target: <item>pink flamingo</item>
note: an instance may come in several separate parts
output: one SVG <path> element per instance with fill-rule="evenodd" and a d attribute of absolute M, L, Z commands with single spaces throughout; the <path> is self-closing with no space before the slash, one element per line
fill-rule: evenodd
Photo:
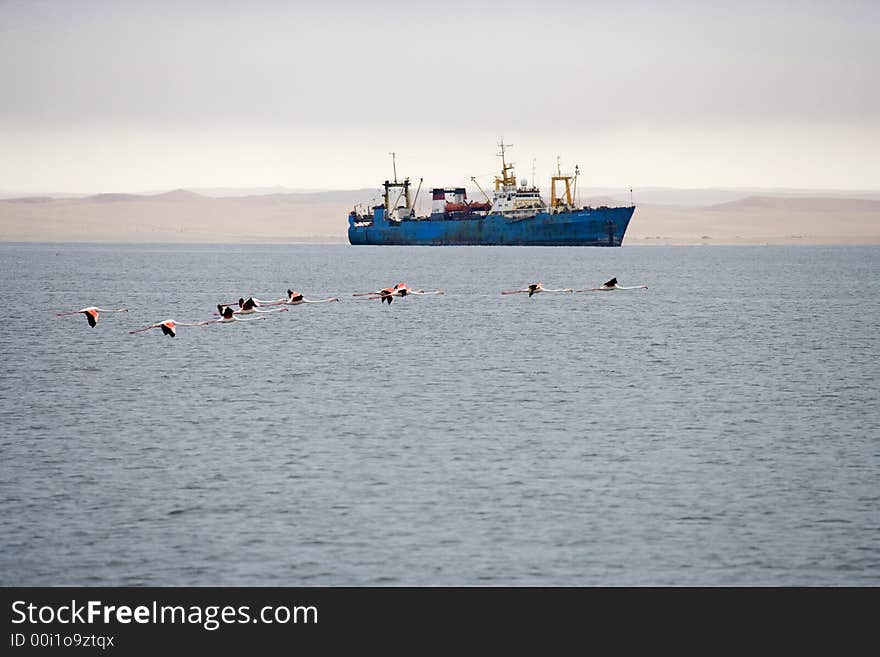
<path fill-rule="evenodd" d="M 407 283 L 400 282 L 391 287 L 376 291 L 364 293 L 357 293 L 352 296 L 358 296 L 365 297 L 369 300 L 374 300 L 378 299 L 384 302 L 392 303 L 394 297 L 401 298 L 410 295 L 423 295 L 446 294 L 441 290 L 429 291 L 419 290 L 415 290 L 409 287 Z"/>
<path fill-rule="evenodd" d="M 269 319 L 264 317 L 245 319 L 238 317 L 231 306 L 226 306 L 220 318 L 193 323 L 180 323 L 170 319 L 130 332 L 132 334 L 141 332 L 156 328 L 160 328 L 164 334 L 175 338 L 177 326 L 203 326 L 218 323 L 222 324 L 234 322 L 245 322 L 263 320 Z"/>
<path fill-rule="evenodd" d="M 576 292 L 606 291 L 621 290 L 648 289 L 648 285 L 630 286 L 619 286 L 616 277 L 611 279 L 598 288 L 594 288 L 578 290 Z"/>
<path fill-rule="evenodd" d="M 57 316 L 61 316 L 75 314 L 84 314 L 90 326 L 94 328 L 97 324 L 99 320 L 99 313 L 106 312 L 128 312 L 128 309 L 101 309 L 97 307 L 87 307 L 82 309 L 73 311 L 68 311 L 57 313 Z"/>
<path fill-rule="evenodd" d="M 221 317 L 217 319 L 209 320 L 205 323 L 228 323 L 236 321 L 244 322 L 249 321 L 265 320 L 269 318 L 260 317 L 245 319 L 236 316 L 244 311 L 235 311 L 228 305 L 221 314 Z M 271 311 L 257 311 L 260 312 L 274 312 L 287 311 L 286 307 Z"/>
<path fill-rule="evenodd" d="M 309 304 L 339 301 L 338 298 L 333 297 L 317 300 L 306 299 L 302 293 L 289 289 L 287 290 L 288 298 L 279 300 L 265 305 L 275 305 L 279 304 L 286 305 L 299 305 L 303 303 L 311 303 Z"/>
<path fill-rule="evenodd" d="M 403 297 L 409 295 L 443 295 L 446 293 L 442 290 L 427 291 L 421 290 L 415 290 L 411 288 L 405 283 L 402 282 L 395 285 L 393 295 L 396 296 Z"/>
<path fill-rule="evenodd" d="M 523 289 L 508 291 L 502 291 L 501 294 L 505 295 L 521 293 L 528 293 L 529 297 L 531 297 L 535 294 L 543 292 L 573 292 L 573 290 L 569 288 L 557 289 L 551 289 L 543 288 L 542 283 L 534 283 Z"/>
<path fill-rule="evenodd" d="M 384 288 L 380 290 L 368 292 L 360 293 L 354 293 L 351 295 L 357 297 L 372 296 L 379 296 L 393 292 L 396 286 L 394 287 L 390 287 Z"/>
<path fill-rule="evenodd" d="M 241 309 L 233 311 L 236 314 L 248 314 L 261 313 L 265 314 L 275 312 L 287 311 L 287 308 L 278 308 L 270 310 L 259 310 L 258 307 L 262 305 L 274 305 L 270 302 L 261 302 L 251 297 L 246 300 L 240 297 L 238 304 Z M 232 308 L 232 304 L 218 304 L 217 307 L 220 315 L 223 315 L 227 310 Z"/>
<path fill-rule="evenodd" d="M 173 319 L 169 319 L 140 329 L 128 332 L 131 334 L 137 333 L 160 327 L 164 334 L 173 338 L 176 334 L 177 327 L 182 326 L 201 326 L 213 323 L 216 320 L 211 320 L 193 323 L 185 323 L 177 322 Z"/>
<path fill-rule="evenodd" d="M 374 300 L 379 299 L 383 302 L 387 301 L 390 304 L 393 300 L 394 296 L 400 296 L 395 294 L 398 286 L 394 286 L 371 292 L 359 293 L 354 293 L 353 296 L 358 297 L 365 297 L 365 300 Z"/>

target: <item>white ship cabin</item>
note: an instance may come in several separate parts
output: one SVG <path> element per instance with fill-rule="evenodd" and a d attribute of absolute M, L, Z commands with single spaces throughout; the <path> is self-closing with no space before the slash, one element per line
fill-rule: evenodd
<path fill-rule="evenodd" d="M 535 216 L 539 212 L 546 211 L 547 207 L 540 195 L 540 190 L 534 186 L 529 187 L 526 180 L 522 180 L 519 187 L 512 188 L 508 185 L 504 185 L 495 191 L 491 209 L 489 214 L 499 214 L 512 219 L 527 218 Z"/>
<path fill-rule="evenodd" d="M 506 144 L 501 141 L 498 155 L 502 161 L 501 175 L 495 177 L 495 187 L 490 215 L 499 215 L 515 220 L 533 217 L 540 212 L 556 213 L 569 211 L 573 208 L 572 193 L 575 188 L 578 171 L 576 166 L 574 174 L 563 174 L 559 166 L 559 158 L 557 158 L 557 175 L 551 177 L 551 201 L 549 207 L 541 197 L 539 188 L 534 185 L 529 186 L 527 181 L 522 179 L 518 187 L 513 164 L 506 161 Z M 564 196 L 557 196 L 557 183 L 564 183 Z"/>

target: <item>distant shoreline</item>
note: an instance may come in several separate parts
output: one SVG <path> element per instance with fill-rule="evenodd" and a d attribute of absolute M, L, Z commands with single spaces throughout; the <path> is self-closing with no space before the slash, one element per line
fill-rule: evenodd
<path fill-rule="evenodd" d="M 369 201 L 369 190 L 304 193 L 281 193 L 231 197 L 208 197 L 184 189 L 154 195 L 102 194 L 77 198 L 37 197 L 0 200 L 0 243 L 83 243 L 330 244 L 347 244 L 347 215 L 354 206 Z M 684 189 L 676 200 L 667 189 L 651 203 L 636 203 L 636 209 L 622 246 L 713 245 L 880 245 L 880 199 L 866 198 L 772 194 L 734 196 L 727 190 L 701 190 L 697 196 Z M 617 195 L 581 196 L 580 204 L 594 207 L 628 205 L 628 198 Z M 430 211 L 424 197 L 416 209 L 420 216 Z M 675 205 L 663 201 L 678 201 Z"/>

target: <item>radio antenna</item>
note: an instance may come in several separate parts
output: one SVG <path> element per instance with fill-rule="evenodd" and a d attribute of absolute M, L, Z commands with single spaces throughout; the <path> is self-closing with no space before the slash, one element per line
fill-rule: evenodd
<path fill-rule="evenodd" d="M 394 182 L 397 183 L 396 164 L 396 154 L 395 152 L 391 152 L 392 158 L 394 177 Z"/>

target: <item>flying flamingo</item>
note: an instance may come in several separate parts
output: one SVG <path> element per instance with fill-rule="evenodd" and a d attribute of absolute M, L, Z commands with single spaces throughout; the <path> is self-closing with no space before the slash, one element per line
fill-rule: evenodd
<path fill-rule="evenodd" d="M 400 296 L 396 294 L 398 287 L 397 285 L 395 286 L 381 289 L 377 291 L 361 293 L 354 293 L 353 296 L 358 297 L 365 297 L 365 300 L 374 300 L 379 299 L 383 302 L 387 301 L 390 304 L 393 300 L 394 296 Z"/>
<path fill-rule="evenodd" d="M 160 328 L 164 334 L 175 338 L 177 326 L 202 326 L 216 323 L 245 322 L 269 319 L 264 317 L 245 319 L 236 316 L 235 312 L 231 306 L 226 306 L 220 318 L 193 323 L 180 323 L 170 319 L 130 332 L 132 334 L 145 331 L 156 328 Z"/>
<path fill-rule="evenodd" d="M 170 319 L 136 330 L 128 332 L 132 334 L 141 332 L 156 328 L 161 328 L 163 334 L 167 335 L 173 338 L 176 334 L 177 327 L 182 326 L 201 326 L 213 323 L 217 320 L 211 320 L 193 323 L 181 323 L 171 319 Z"/>
<path fill-rule="evenodd" d="M 267 302 L 260 302 L 252 297 L 250 297 L 246 300 L 240 297 L 238 304 L 240 306 L 240 310 L 232 311 L 236 314 L 270 313 L 275 312 L 286 311 L 286 308 L 280 308 L 269 310 L 259 310 L 257 307 Z M 217 307 L 220 315 L 224 315 L 225 311 L 232 308 L 232 304 L 218 304 Z M 270 301 L 267 305 L 272 305 Z"/>
<path fill-rule="evenodd" d="M 619 286 L 616 277 L 604 283 L 601 287 L 588 289 L 576 290 L 576 292 L 604 291 L 623 290 L 648 289 L 648 285 L 630 286 Z"/>
<path fill-rule="evenodd" d="M 506 295 L 520 293 L 528 293 L 529 297 L 531 297 L 535 294 L 543 292 L 573 292 L 573 290 L 569 288 L 557 289 L 544 289 L 541 283 L 534 283 L 523 289 L 508 291 L 502 291 L 501 294 Z"/>
<path fill-rule="evenodd" d="M 360 293 L 354 293 L 351 295 L 357 297 L 370 296 L 381 296 L 381 295 L 393 292 L 396 287 L 390 287 L 375 291 Z"/>
<path fill-rule="evenodd" d="M 406 283 L 397 283 L 390 291 L 387 291 L 380 296 L 381 303 L 387 301 L 389 305 L 390 305 L 395 297 L 402 298 L 408 295 L 412 291 L 407 287 Z"/>
<path fill-rule="evenodd" d="M 397 283 L 390 291 L 380 295 L 380 298 L 383 302 L 387 300 L 389 304 L 392 302 L 393 298 L 397 297 L 401 298 L 410 295 L 432 295 L 436 294 L 441 295 L 446 293 L 441 290 L 430 291 L 418 290 L 414 290 L 405 283 Z"/>
<path fill-rule="evenodd" d="M 221 318 L 206 321 L 205 323 L 229 323 L 235 321 L 243 321 L 241 322 L 264 320 L 269 319 L 264 317 L 245 319 L 236 316 L 243 311 L 234 311 L 231 306 L 227 306 L 221 314 Z M 257 311 L 260 312 L 271 312 L 286 311 L 289 309 L 283 308 L 271 311 Z"/>
<path fill-rule="evenodd" d="M 320 303 L 338 301 L 340 300 L 334 297 L 326 298 L 327 299 L 313 300 L 305 299 L 303 293 L 288 289 L 288 299 L 282 299 L 267 305 L 277 304 L 290 305 L 298 305 L 302 303 Z"/>
<path fill-rule="evenodd" d="M 262 303 L 252 297 L 250 297 L 246 300 L 242 299 L 239 300 L 240 310 L 235 312 L 239 314 L 266 313 L 279 312 L 287 311 L 287 308 L 277 308 L 270 310 L 259 310 L 258 308 Z"/>
<path fill-rule="evenodd" d="M 276 305 L 285 300 L 268 301 L 264 301 L 251 296 L 246 299 L 241 296 L 237 302 L 217 304 L 220 306 L 225 307 L 237 305 L 241 310 L 247 305 L 251 307 L 258 307 Z"/>
<path fill-rule="evenodd" d="M 395 295 L 402 297 L 409 295 L 443 295 L 446 293 L 442 290 L 427 291 L 421 290 L 415 290 L 411 288 L 405 283 L 397 283 L 394 289 L 396 290 Z"/>
<path fill-rule="evenodd" d="M 321 303 L 326 302 L 339 301 L 339 299 L 334 297 L 324 299 L 316 300 L 305 299 L 303 294 L 294 290 L 288 289 L 286 298 L 270 301 L 263 301 L 252 297 L 247 301 L 252 301 L 256 307 L 266 306 L 285 305 L 298 305 L 302 303 Z M 240 307 L 248 302 L 242 299 L 239 303 Z"/>
<path fill-rule="evenodd" d="M 284 299 L 269 301 L 265 301 L 258 299 L 254 297 L 249 297 L 246 301 L 242 298 L 239 299 L 239 305 L 242 309 L 246 305 L 250 305 L 256 307 L 279 305 L 281 305 L 287 301 Z"/>
<path fill-rule="evenodd" d="M 97 324 L 99 319 L 99 313 L 104 312 L 128 312 L 128 309 L 102 309 L 95 307 L 88 307 L 74 311 L 66 311 L 61 313 L 57 313 L 57 316 L 76 314 L 84 314 L 90 326 L 94 328 Z"/>
<path fill-rule="evenodd" d="M 363 293 L 357 293 L 352 296 L 358 296 L 367 297 L 367 300 L 373 300 L 378 299 L 384 302 L 386 301 L 390 304 L 396 296 L 400 298 L 410 295 L 446 294 L 441 290 L 429 291 L 419 290 L 415 290 L 409 287 L 407 283 L 403 282 L 399 282 L 395 286 L 376 291 Z"/>

